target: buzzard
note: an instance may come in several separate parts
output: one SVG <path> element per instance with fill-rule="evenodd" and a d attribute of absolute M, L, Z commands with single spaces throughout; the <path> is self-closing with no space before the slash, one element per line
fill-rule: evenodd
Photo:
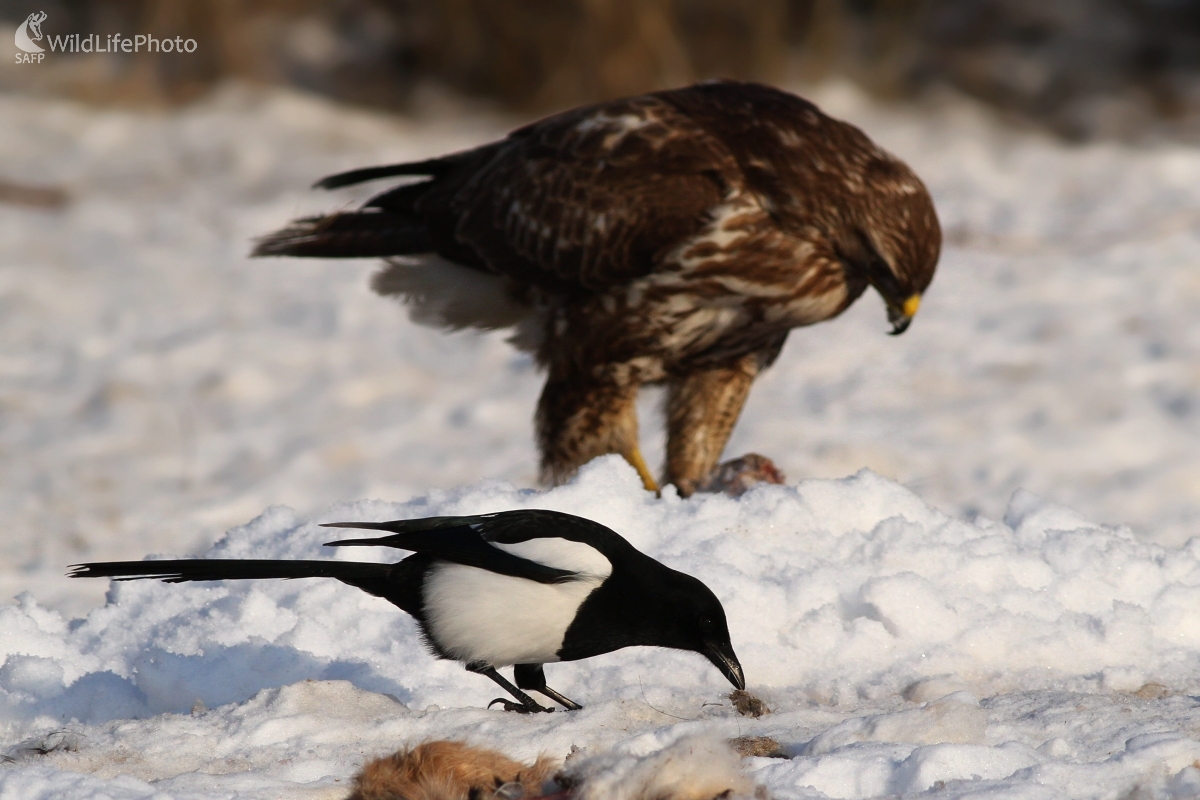
<path fill-rule="evenodd" d="M 377 292 L 402 298 L 416 320 L 453 329 L 513 329 L 512 343 L 533 352 L 548 376 L 535 413 L 543 482 L 560 484 L 594 456 L 618 452 L 636 468 L 649 489 L 657 486 L 639 451 L 635 402 L 640 385 L 667 384 L 667 479 L 684 495 L 692 494 L 716 465 L 756 376 L 776 359 L 790 330 L 836 317 L 871 286 L 883 297 L 894 335 L 906 330 L 934 273 L 942 236 L 929 191 L 912 171 L 850 124 L 831 118 L 805 99 L 769 86 L 723 80 L 576 108 L 519 128 L 500 141 L 425 161 L 355 170 L 321 179 L 315 186 L 328 189 L 399 175 L 413 179 L 379 193 L 356 210 L 300 219 L 258 241 L 254 256 L 386 257 L 390 261 L 372 282 Z"/>

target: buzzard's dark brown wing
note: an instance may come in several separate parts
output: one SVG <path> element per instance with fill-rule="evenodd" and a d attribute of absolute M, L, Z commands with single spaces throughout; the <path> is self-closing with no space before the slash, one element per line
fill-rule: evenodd
<path fill-rule="evenodd" d="M 651 273 L 664 254 L 707 225 L 712 211 L 741 179 L 736 159 L 725 144 L 702 129 L 680 109 L 654 94 L 568 111 L 518 129 L 503 140 L 473 150 L 416 163 L 364 169 L 328 177 L 316 185 L 328 188 L 389 176 L 428 176 L 425 180 L 394 187 L 369 200 L 360 210 L 300 220 L 260 241 L 254 254 L 341 257 L 403 255 L 434 251 L 449 260 L 560 293 L 593 292 Z"/>
<path fill-rule="evenodd" d="M 651 272 L 664 254 L 707 224 L 709 211 L 721 202 L 731 181 L 737 180 L 736 162 L 727 149 L 672 106 L 653 96 L 619 101 L 557 115 L 514 132 L 500 146 L 488 164 L 456 188 L 436 186 L 414 203 L 414 210 L 434 230 L 453 219 L 453 241 L 445 241 L 446 228 L 438 239 L 439 249 L 466 246 L 493 271 L 554 290 L 602 290 Z"/>

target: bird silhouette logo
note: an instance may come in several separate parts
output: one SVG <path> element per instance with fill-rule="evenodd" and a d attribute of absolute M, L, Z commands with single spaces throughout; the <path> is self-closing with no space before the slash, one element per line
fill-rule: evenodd
<path fill-rule="evenodd" d="M 44 39 L 41 29 L 41 25 L 47 18 L 47 12 L 39 11 L 30 14 L 22 24 L 15 31 L 15 46 L 28 53 L 39 53 L 44 52 L 44 48 L 35 43 Z"/>

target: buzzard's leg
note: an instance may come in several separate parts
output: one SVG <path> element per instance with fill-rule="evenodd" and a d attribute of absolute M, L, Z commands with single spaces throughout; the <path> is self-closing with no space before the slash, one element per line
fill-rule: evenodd
<path fill-rule="evenodd" d="M 540 481 L 552 485 L 561 484 L 573 476 L 580 466 L 599 456 L 612 453 L 619 453 L 637 470 L 647 490 L 658 492 L 658 486 L 640 453 L 636 412 L 637 381 L 627 377 L 623 380 L 610 375 L 603 380 L 575 375 L 559 375 L 552 369 L 539 401 L 536 417 L 538 440 L 542 456 Z"/>
<path fill-rule="evenodd" d="M 539 664 L 516 664 L 514 668 L 514 676 L 517 686 L 522 689 L 536 691 L 550 698 L 568 710 L 581 710 L 582 706 L 547 686 L 543 666 Z"/>
<path fill-rule="evenodd" d="M 731 366 L 701 370 L 670 382 L 667 404 L 667 481 L 675 484 L 681 495 L 689 496 L 716 465 L 738 418 L 754 379 L 760 370 L 761 360 L 757 355 L 750 355 Z"/>
<path fill-rule="evenodd" d="M 661 490 L 652 472 L 649 468 L 640 452 L 639 446 L 636 442 L 632 448 L 632 452 L 622 452 L 623 457 L 633 466 L 642 480 L 645 489 L 659 495 L 661 494 Z"/>

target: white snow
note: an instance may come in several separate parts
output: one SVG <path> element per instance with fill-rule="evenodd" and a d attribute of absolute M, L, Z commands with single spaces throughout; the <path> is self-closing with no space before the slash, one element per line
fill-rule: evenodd
<path fill-rule="evenodd" d="M 743 497 L 654 498 L 620 459 L 595 461 L 572 485 L 537 493 L 530 419 L 541 381 L 530 360 L 495 335 L 449 334 L 417 326 L 367 287 L 373 263 L 245 259 L 249 240 L 300 214 L 359 201 L 372 190 L 313 193 L 303 187 L 330 171 L 456 150 L 499 135 L 518 121 L 442 106 L 413 119 L 385 118 L 290 94 L 229 88 L 203 104 L 167 115 L 89 109 L 57 101 L 0 95 L 0 176 L 66 187 L 74 202 L 60 213 L 0 206 L 0 553 L 0 658 L 0 798 L 341 797 L 362 760 L 429 737 L 465 738 L 521 758 L 582 748 L 610 760 L 615 782 L 690 736 L 772 735 L 793 758 L 744 760 L 746 775 L 781 798 L 864 798 L 936 792 L 938 797 L 1198 797 L 1200 789 L 1200 538 L 1200 370 L 1200 151 L 1176 145 L 1074 147 L 1003 128 L 960 100 L 925 110 L 881 108 L 836 85 L 813 97 L 907 160 L 931 187 L 949 238 L 938 275 L 909 333 L 889 338 L 882 302 L 869 295 L 837 321 L 794 333 L 780 361 L 759 381 L 728 452 L 762 451 L 778 460 L 793 485 L 757 488 Z M 701 577 L 723 601 L 750 689 L 775 711 L 756 720 L 735 714 L 724 678 L 700 656 L 641 648 L 547 668 L 548 681 L 585 710 L 525 717 L 485 709 L 495 686 L 423 651 L 411 620 L 384 601 L 329 580 L 174 585 L 66 580 L 69 562 L 171 556 L 392 559 L 396 553 L 323 549 L 323 521 L 461 514 L 555 507 L 604 522 L 665 563 Z M 653 396 L 642 404 L 645 450 L 661 457 Z"/>
<path fill-rule="evenodd" d="M 716 797 L 746 797 L 752 794 L 754 786 L 746 777 L 737 756 L 725 743 L 713 735 L 682 736 L 668 746 L 650 754 L 639 753 L 637 747 L 625 747 L 571 762 L 567 775 L 571 783 L 578 786 L 574 795 L 581 800 L 657 800 L 661 798 L 676 798 L 680 800 L 709 800 Z"/>

